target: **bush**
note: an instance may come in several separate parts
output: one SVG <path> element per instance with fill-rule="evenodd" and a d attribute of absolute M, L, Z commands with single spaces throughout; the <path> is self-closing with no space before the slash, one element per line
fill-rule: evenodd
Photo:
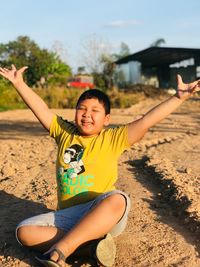
<path fill-rule="evenodd" d="M 136 104 L 143 99 L 144 99 L 144 93 L 140 92 L 129 92 L 123 93 L 125 92 L 120 92 L 116 89 L 112 90 L 107 92 L 110 99 L 112 108 L 127 108 L 135 104 Z"/>
<path fill-rule="evenodd" d="M 74 108 L 76 104 L 78 98 L 83 91 L 79 89 L 72 88 L 68 89 L 64 87 L 50 87 L 46 89 L 35 89 L 35 92 L 42 97 L 47 104 L 50 108 Z"/>
<path fill-rule="evenodd" d="M 1 79 L 0 82 L 0 96 L 1 94 L 0 101 L 0 111 L 3 111 L 11 109 L 19 109 L 26 108 L 26 106 L 21 98 L 15 90 L 13 90 L 13 88 L 11 84 L 6 81 Z"/>
<path fill-rule="evenodd" d="M 47 88 L 39 88 L 33 89 L 47 104 L 51 108 L 75 108 L 78 99 L 80 95 L 84 90 L 75 88 L 57 87 L 49 87 Z M 111 108 L 126 108 L 131 106 L 137 103 L 145 98 L 145 93 L 138 90 L 138 91 L 127 90 L 126 92 L 119 91 L 115 88 L 106 91 L 110 98 L 111 102 Z M 23 101 L 16 91 L 12 86 L 6 82 L 0 82 L 0 91 L 1 95 L 0 102 L 0 111 L 11 109 L 20 109 L 27 108 Z"/>
<path fill-rule="evenodd" d="M 167 95 L 167 90 L 163 89 L 164 88 L 159 88 L 152 85 L 138 84 L 132 84 L 128 85 L 120 90 L 126 93 L 141 93 L 141 92 L 147 97 L 155 98 L 153 97 L 155 97 Z"/>

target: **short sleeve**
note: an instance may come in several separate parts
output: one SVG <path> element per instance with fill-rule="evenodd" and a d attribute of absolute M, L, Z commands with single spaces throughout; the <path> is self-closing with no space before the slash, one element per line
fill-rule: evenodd
<path fill-rule="evenodd" d="M 75 131 L 75 127 L 74 124 L 68 121 L 67 121 L 56 115 L 54 115 L 54 116 L 51 123 L 50 128 L 50 136 L 54 138 L 56 141 L 56 143 L 59 143 L 60 139 L 63 134 L 65 134 L 65 135 L 73 133 Z"/>
<path fill-rule="evenodd" d="M 130 145 L 128 141 L 128 129 L 127 125 L 126 125 L 118 127 L 109 129 L 108 128 L 108 133 L 110 142 L 110 146 L 111 146 L 114 153 L 118 156 L 125 151 L 125 150 L 130 148 Z"/>

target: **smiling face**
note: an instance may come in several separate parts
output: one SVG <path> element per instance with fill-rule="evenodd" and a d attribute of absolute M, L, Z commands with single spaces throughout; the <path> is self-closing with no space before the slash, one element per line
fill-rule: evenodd
<path fill-rule="evenodd" d="M 89 98 L 91 99 L 86 99 L 80 102 L 77 107 L 76 110 L 75 119 L 76 125 L 81 135 L 86 136 L 91 136 L 99 134 L 102 129 L 109 124 L 110 114 L 106 115 L 105 110 L 105 109 L 102 103 L 100 103 L 98 99 L 94 98 Z"/>

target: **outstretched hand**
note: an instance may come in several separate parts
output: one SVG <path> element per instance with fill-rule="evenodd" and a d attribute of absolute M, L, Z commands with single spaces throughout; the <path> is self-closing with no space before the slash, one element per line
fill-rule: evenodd
<path fill-rule="evenodd" d="M 16 69 L 15 65 L 12 64 L 11 67 L 11 69 L 3 68 L 0 67 L 0 75 L 1 75 L 8 80 L 14 84 L 21 82 L 23 82 L 23 75 L 24 71 L 29 67 L 25 66 L 23 67 L 18 70 Z"/>
<path fill-rule="evenodd" d="M 177 90 L 176 95 L 179 99 L 184 100 L 188 99 L 191 96 L 196 92 L 200 91 L 200 80 L 195 81 L 191 83 L 185 84 L 187 83 L 184 83 L 181 76 L 179 75 L 177 75 Z"/>

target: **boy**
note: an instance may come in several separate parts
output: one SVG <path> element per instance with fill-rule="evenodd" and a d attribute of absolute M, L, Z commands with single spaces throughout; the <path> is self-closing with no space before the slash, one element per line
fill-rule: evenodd
<path fill-rule="evenodd" d="M 75 117 L 75 124 L 63 120 L 52 112 L 38 95 L 29 88 L 23 80 L 23 73 L 27 67 L 17 70 L 13 64 L 11 70 L 4 68 L 0 68 L 0 74 L 11 82 L 26 103 L 41 123 L 55 139 L 58 145 L 58 153 L 56 166 L 58 198 L 58 211 L 40 215 L 27 219 L 19 224 L 16 231 L 18 241 L 25 246 L 33 248 L 45 253 L 37 258 L 44 266 L 50 266 L 61 267 L 65 266 L 65 259 L 71 255 L 80 246 L 94 240 L 92 250 L 98 263 L 104 266 L 112 266 L 115 258 L 115 247 L 112 237 L 120 234 L 125 229 L 130 203 L 129 199 L 125 193 L 115 189 L 114 184 L 117 179 L 117 160 L 121 153 L 142 138 L 148 129 L 166 117 L 188 98 L 200 89 L 200 80 L 187 84 L 183 83 L 182 78 L 178 75 L 178 88 L 176 94 L 155 107 L 141 118 L 121 127 L 104 129 L 109 124 L 110 114 L 110 103 L 108 97 L 99 90 L 88 90 L 81 95 L 77 103 Z"/>

